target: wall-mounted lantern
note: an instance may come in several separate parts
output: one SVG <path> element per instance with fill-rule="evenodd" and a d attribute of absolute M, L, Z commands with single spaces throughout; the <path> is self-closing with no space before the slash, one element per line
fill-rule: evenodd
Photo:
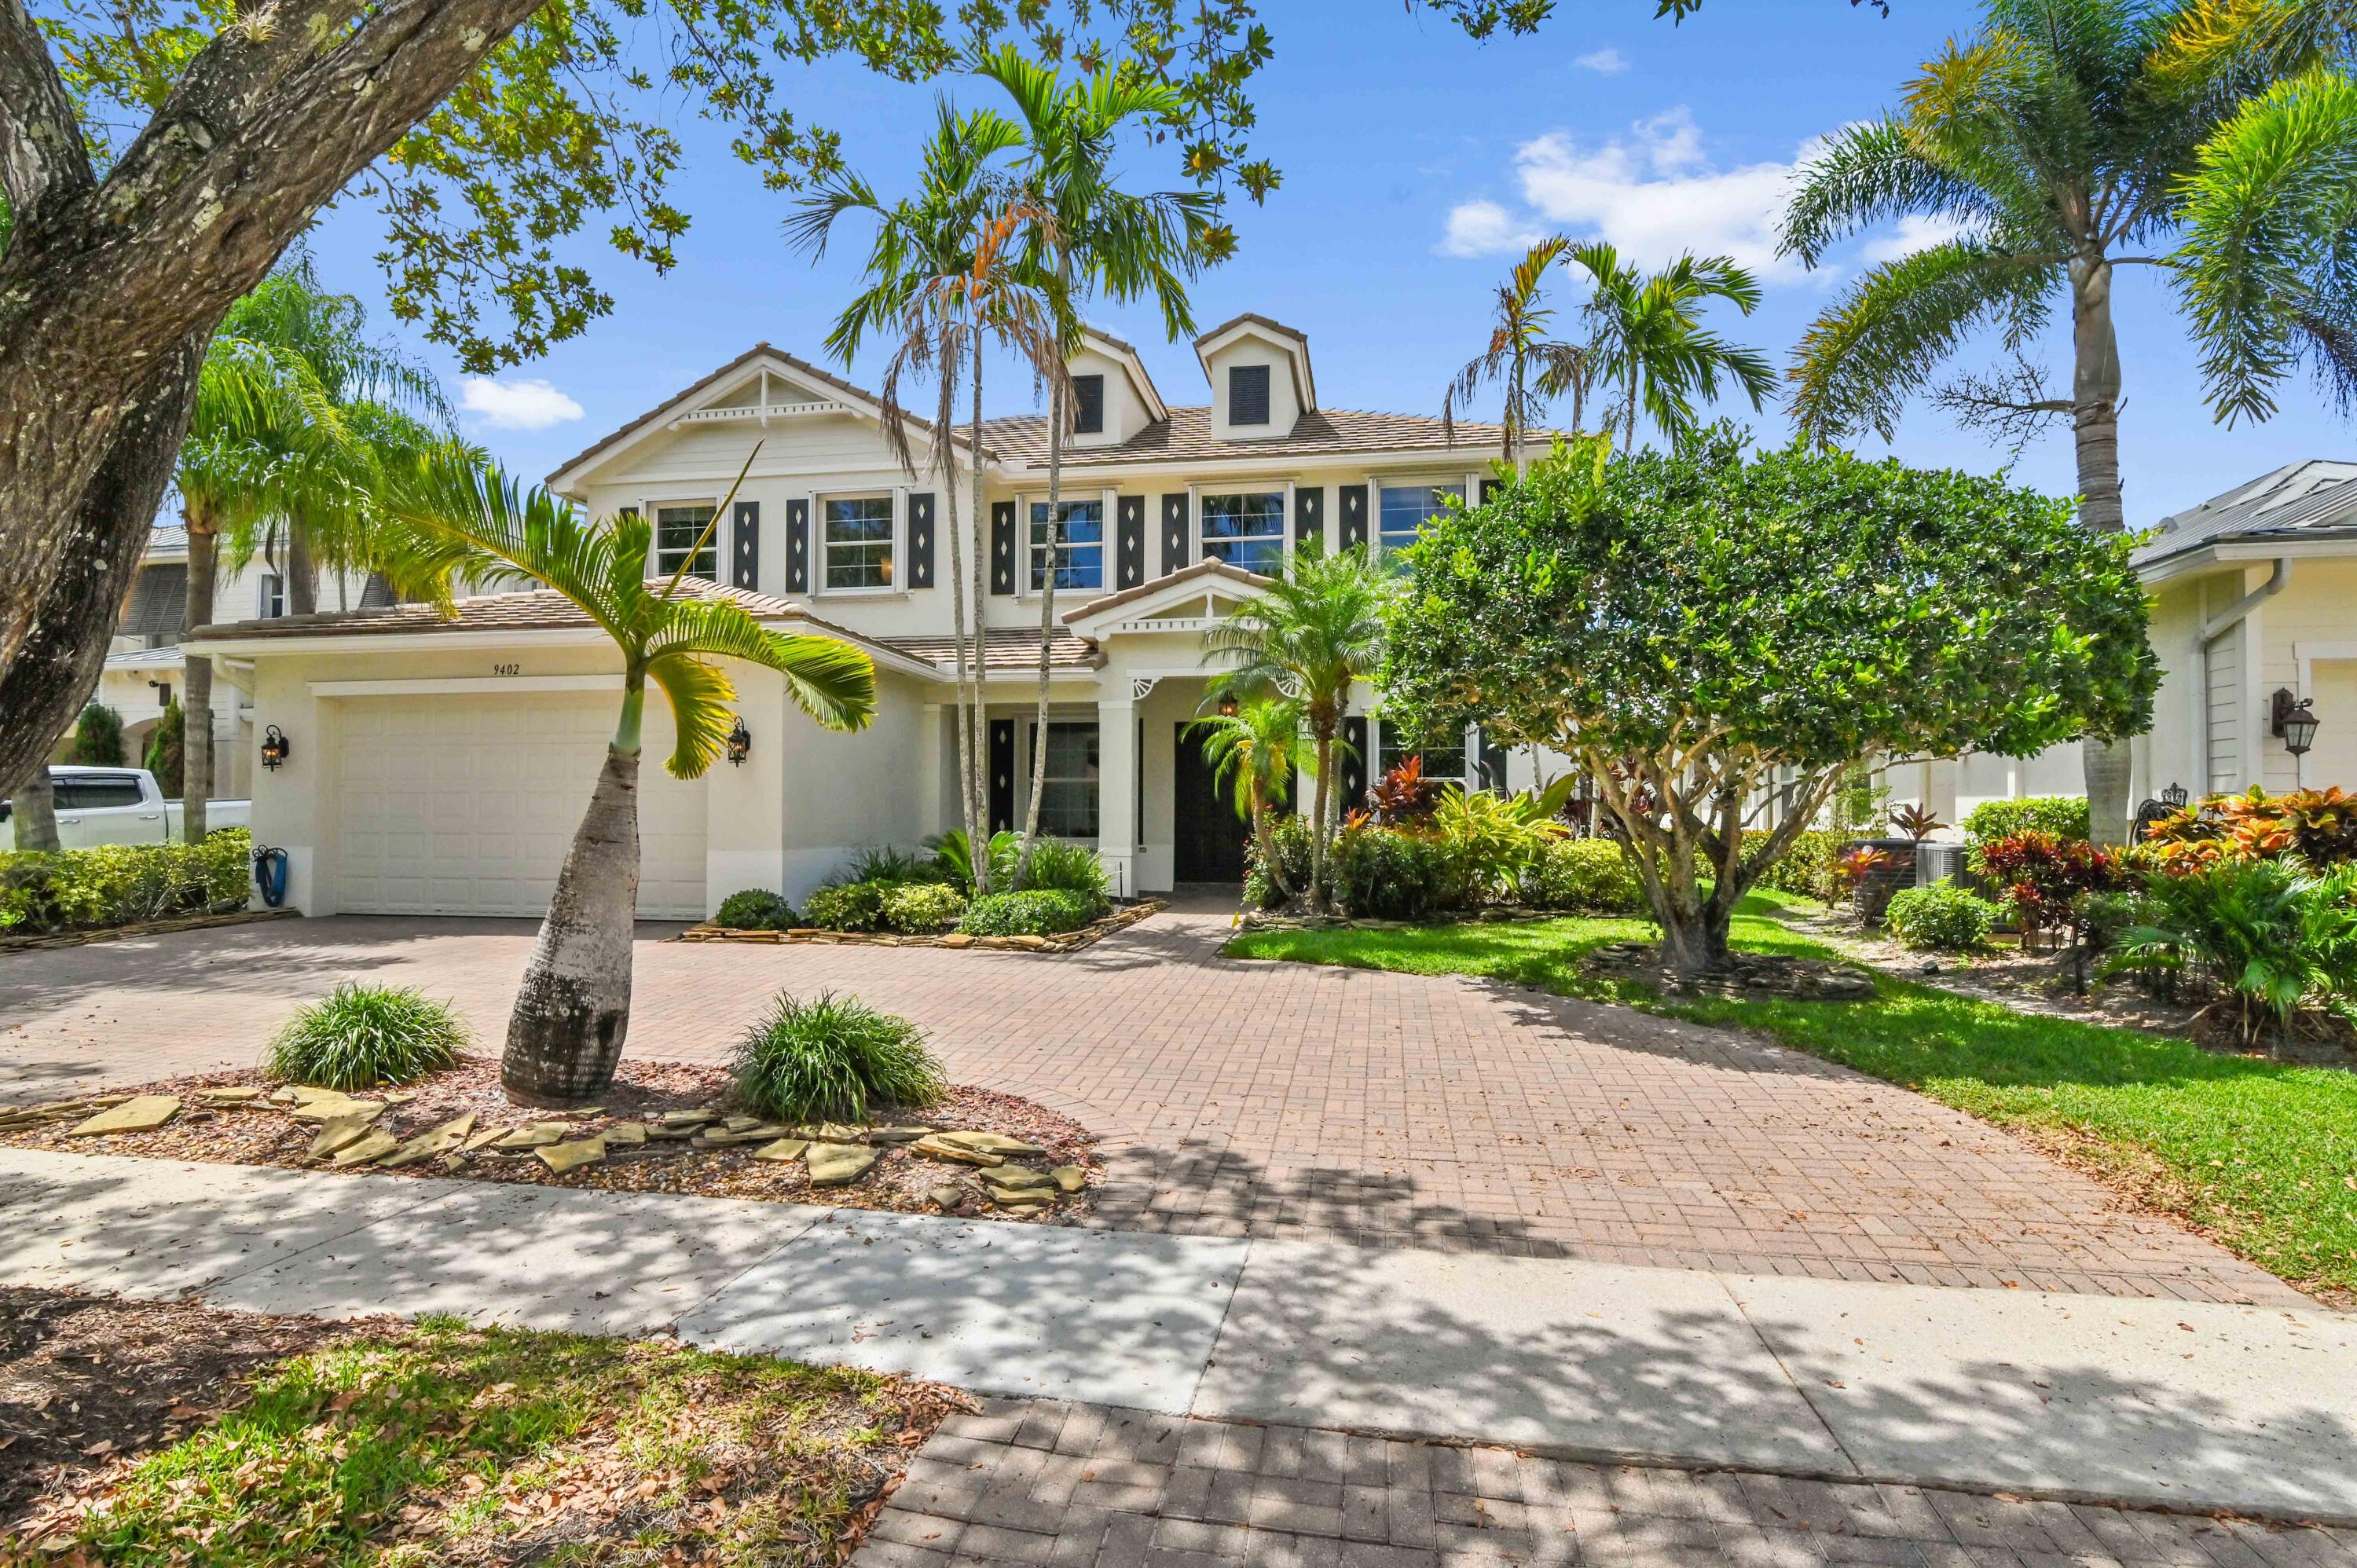
<path fill-rule="evenodd" d="M 2278 688 L 2273 695 L 2272 713 L 2272 733 L 2284 740 L 2287 751 L 2296 757 L 2310 751 L 2319 721 L 2312 711 L 2312 698 L 2296 699 L 2289 688 Z"/>
<path fill-rule="evenodd" d="M 1218 714 L 1222 717 L 1234 717 L 1239 710 L 1239 704 L 1235 696 L 1230 695 L 1222 698 L 1217 706 Z"/>
<path fill-rule="evenodd" d="M 272 725 L 267 727 L 259 751 L 265 768 L 275 771 L 291 757 L 291 742 L 277 725 Z"/>
<path fill-rule="evenodd" d="M 730 764 L 741 766 L 749 755 L 752 738 L 741 716 L 737 715 L 726 740 L 726 755 Z"/>

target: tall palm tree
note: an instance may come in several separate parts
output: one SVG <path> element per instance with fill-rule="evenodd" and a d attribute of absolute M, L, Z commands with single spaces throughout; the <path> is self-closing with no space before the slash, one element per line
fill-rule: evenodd
<path fill-rule="evenodd" d="M 685 564 L 666 581 L 648 578 L 651 525 L 635 513 L 592 522 L 545 489 L 522 490 L 511 478 L 472 462 L 428 460 L 385 505 L 390 519 L 443 542 L 451 568 L 479 583 L 537 584 L 561 592 L 612 639 L 623 661 L 623 691 L 615 735 L 561 870 L 511 1013 L 500 1073 L 511 1101 L 560 1108 L 587 1103 L 609 1084 L 626 1040 L 631 993 L 633 922 L 640 870 L 637 796 L 647 683 L 662 690 L 674 720 L 676 746 L 665 767 L 675 779 L 699 779 L 724 751 L 737 693 L 722 659 L 777 671 L 800 707 L 831 729 L 859 729 L 871 718 L 876 699 L 873 666 L 865 655 L 839 640 L 770 631 L 730 599 L 682 595 Z M 728 516 L 735 485 L 713 517 Z"/>
<path fill-rule="evenodd" d="M 1600 380 L 1619 386 L 1622 451 L 1632 449 L 1640 411 L 1674 445 L 1698 427 L 1697 401 L 1717 397 L 1723 380 L 1731 380 L 1759 410 L 1776 387 L 1776 376 L 1767 358 L 1702 327 L 1698 308 L 1715 299 L 1732 304 L 1747 317 L 1759 306 L 1762 292 L 1751 274 L 1729 258 L 1684 255 L 1649 275 L 1601 241 L 1568 246 L 1565 262 L 1586 272 L 1594 290 L 1584 310 L 1594 330 L 1593 349 Z"/>
<path fill-rule="evenodd" d="M 1548 337 L 1555 312 L 1540 302 L 1547 273 L 1570 248 L 1571 241 L 1557 235 L 1534 244 L 1497 292 L 1494 323 L 1486 350 L 1460 369 L 1445 392 L 1443 409 L 1444 439 L 1453 440 L 1454 414 L 1458 403 L 1469 403 L 1487 385 L 1501 383 L 1504 391 L 1501 457 L 1519 469 L 1525 456 L 1529 427 L 1544 417 L 1545 399 L 1568 392 L 1572 394 L 1572 433 L 1580 431 L 1586 399 L 1598 369 L 1595 345 L 1557 342 Z"/>
<path fill-rule="evenodd" d="M 1311 883 L 1307 894 L 1311 907 L 1321 911 L 1329 904 L 1328 865 L 1338 801 L 1330 787 L 1340 729 L 1354 682 L 1371 677 L 1381 665 L 1384 636 L 1383 611 L 1397 580 L 1359 547 L 1329 555 L 1312 550 L 1296 553 L 1283 576 L 1238 607 L 1206 635 L 1208 650 L 1232 664 L 1210 683 L 1211 701 L 1233 696 L 1242 703 L 1276 696 L 1297 702 L 1310 741 L 1313 777 Z"/>
<path fill-rule="evenodd" d="M 1234 712 L 1211 714 L 1190 722 L 1189 734 L 1200 734 L 1205 756 L 1212 763 L 1214 786 L 1232 785 L 1237 814 L 1250 823 L 1264 867 L 1279 895 L 1289 902 L 1296 895 L 1275 850 L 1272 829 L 1272 814 L 1286 803 L 1296 774 L 1311 762 L 1311 751 L 1303 731 L 1304 705 L 1295 699 L 1265 694 L 1237 706 Z"/>
<path fill-rule="evenodd" d="M 1119 188 L 1114 166 L 1123 128 L 1137 121 L 1152 131 L 1186 123 L 1184 98 L 1170 85 L 1108 68 L 1070 83 L 1010 44 L 976 60 L 975 71 L 1007 92 L 1024 139 L 1012 176 L 1038 217 L 1031 229 L 1033 264 L 1054 311 L 1060 352 L 1046 380 L 1048 395 L 1049 477 L 1040 602 L 1040 635 L 1031 781 L 1015 883 L 1021 886 L 1037 843 L 1044 792 L 1056 582 L 1065 556 L 1060 480 L 1069 404 L 1066 363 L 1080 345 L 1080 301 L 1093 291 L 1122 303 L 1153 295 L 1172 339 L 1193 330 L 1186 286 L 1203 258 L 1217 210 L 1216 199 L 1207 191 L 1129 192 Z"/>

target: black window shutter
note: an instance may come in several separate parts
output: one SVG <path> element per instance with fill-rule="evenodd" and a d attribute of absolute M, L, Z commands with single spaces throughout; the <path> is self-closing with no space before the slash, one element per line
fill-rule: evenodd
<path fill-rule="evenodd" d="M 1370 723 L 1364 716 L 1347 716 L 1342 720 L 1340 738 L 1350 748 L 1341 760 L 1339 771 L 1341 791 L 1338 820 L 1364 806 L 1369 781 L 1370 750 Z"/>
<path fill-rule="evenodd" d="M 1141 585 L 1145 579 L 1145 553 L 1144 523 L 1146 497 L 1124 495 L 1117 498 L 1116 589 L 1127 589 Z"/>
<path fill-rule="evenodd" d="M 1229 424 L 1235 425 L 1266 425 L 1270 421 L 1270 370 L 1265 365 L 1231 367 L 1229 391 Z"/>
<path fill-rule="evenodd" d="M 1486 729 L 1477 727 L 1477 763 L 1480 788 L 1502 795 L 1508 793 L 1506 750 L 1494 742 Z"/>
<path fill-rule="evenodd" d="M 1365 545 L 1368 536 L 1368 521 L 1369 486 L 1361 484 L 1338 487 L 1340 514 L 1340 548 L 1344 550 Z"/>
<path fill-rule="evenodd" d="M 935 550 L 935 496 L 930 492 L 909 495 L 907 586 L 911 589 L 930 588 L 933 585 Z"/>
<path fill-rule="evenodd" d="M 1100 434 L 1103 431 L 1104 377 L 1100 373 L 1074 377 L 1072 381 L 1075 403 L 1074 434 Z"/>
<path fill-rule="evenodd" d="M 1296 553 L 1316 553 L 1323 548 L 1323 504 L 1324 490 L 1322 487 L 1296 488 L 1294 496 L 1293 541 Z"/>
<path fill-rule="evenodd" d="M 1161 572 L 1165 576 L 1188 566 L 1190 553 L 1189 497 L 1184 494 L 1174 494 L 1162 497 L 1163 524 Z"/>
<path fill-rule="evenodd" d="M 1496 494 L 1502 487 L 1502 481 L 1495 478 L 1484 478 L 1479 482 L 1478 503 L 1485 505 L 1491 502 Z"/>
<path fill-rule="evenodd" d="M 738 501 L 734 504 L 732 583 L 736 587 L 749 591 L 758 590 L 758 567 L 759 502 L 756 501 Z"/>
<path fill-rule="evenodd" d="M 1016 724 L 1011 717 L 989 720 L 987 743 L 987 803 L 989 830 L 994 832 L 1014 828 L 1015 806 Z"/>
<path fill-rule="evenodd" d="M 1016 591 L 1016 504 L 1011 500 L 992 502 L 990 530 L 991 546 L 990 591 L 993 595 L 1013 595 Z"/>
<path fill-rule="evenodd" d="M 791 499 L 786 503 L 787 523 L 787 564 L 785 576 L 785 591 L 789 594 L 807 594 L 810 590 L 810 506 L 807 499 Z"/>

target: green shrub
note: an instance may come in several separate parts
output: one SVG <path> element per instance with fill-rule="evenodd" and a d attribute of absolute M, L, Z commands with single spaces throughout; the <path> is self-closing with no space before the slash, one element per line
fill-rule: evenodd
<path fill-rule="evenodd" d="M 195 914 L 231 912 L 244 908 L 251 893 L 251 834 L 244 829 L 223 829 L 198 843 L 103 846 L 58 853 L 23 852 L 0 855 L 0 934 L 21 935 L 77 929 L 98 929 Z"/>
<path fill-rule="evenodd" d="M 952 829 L 925 842 L 933 854 L 932 865 L 939 878 L 971 897 L 974 886 L 969 842 L 963 829 Z M 1011 830 L 1001 830 L 989 836 L 986 850 L 994 886 L 1004 888 L 1011 880 L 1019 850 L 1019 839 Z"/>
<path fill-rule="evenodd" d="M 1528 908 L 1598 916 L 1642 916 L 1649 911 L 1642 886 L 1618 843 L 1606 838 L 1560 839 L 1545 847 L 1520 879 L 1519 901 Z"/>
<path fill-rule="evenodd" d="M 1559 821 L 1534 814 L 1528 795 L 1508 800 L 1491 792 L 1452 788 L 1442 790 L 1430 815 L 1427 831 L 1444 842 L 1465 880 L 1467 899 L 1513 896 L 1524 875 L 1549 847 L 1563 841 L 1567 832 Z"/>
<path fill-rule="evenodd" d="M 415 989 L 371 986 L 346 982 L 326 997 L 301 1009 L 275 1036 L 264 1060 L 266 1070 L 289 1082 L 346 1091 L 403 1084 L 452 1065 L 471 1036 L 465 1025 L 447 1005 L 433 1001 Z"/>
<path fill-rule="evenodd" d="M 184 793 L 184 762 L 185 714 L 176 696 L 167 704 L 162 716 L 151 733 L 140 764 L 156 777 L 162 793 L 168 798 L 180 798 Z"/>
<path fill-rule="evenodd" d="M 1310 862 L 1310 834 L 1306 822 L 1298 816 L 1286 816 L 1271 822 L 1269 836 L 1279 867 L 1297 893 L 1307 888 Z M 1247 840 L 1243 894 L 1246 906 L 1257 909 L 1276 909 L 1286 901 L 1263 860 L 1262 847 L 1256 836 Z"/>
<path fill-rule="evenodd" d="M 1798 833 L 1787 851 L 1766 867 L 1754 886 L 1761 889 L 1810 897 L 1829 903 L 1835 897 L 1831 865 L 1844 837 L 1829 830 L 1809 829 Z"/>
<path fill-rule="evenodd" d="M 850 859 L 827 879 L 827 886 L 846 886 L 862 883 L 896 884 L 917 882 L 941 882 L 948 879 L 933 854 L 921 855 L 889 846 L 863 846 L 855 850 Z"/>
<path fill-rule="evenodd" d="M 1103 901 L 1068 889 L 1037 889 L 989 895 L 974 901 L 959 922 L 958 930 L 975 936 L 1055 935 L 1078 929 L 1098 918 L 1107 908 Z"/>
<path fill-rule="evenodd" d="M 67 761 L 76 766 L 121 767 L 126 763 L 126 743 L 123 718 L 114 709 L 94 701 L 86 705 L 77 724 Z"/>
<path fill-rule="evenodd" d="M 1109 901 L 1110 886 L 1104 866 L 1092 847 L 1045 838 L 1036 844 L 1024 881 L 1025 890 L 1062 890 L 1082 894 L 1102 903 Z"/>
<path fill-rule="evenodd" d="M 2245 1039 L 2255 1040 L 2269 1023 L 2286 1030 L 2302 1008 L 2322 1009 L 2357 1025 L 2357 866 L 2344 866 L 2325 876 L 2312 875 L 2286 860 L 2227 861 L 2184 875 L 2154 875 L 2147 880 L 2141 923 L 2123 935 L 2106 972 L 2131 970 L 2174 977 L 2187 974 L 2238 1003 Z"/>
<path fill-rule="evenodd" d="M 956 924 L 967 908 L 967 899 L 958 889 L 942 883 L 906 883 L 886 887 L 880 897 L 880 922 L 891 930 L 910 934 L 924 934 L 948 929 Z"/>
<path fill-rule="evenodd" d="M 802 918 L 813 928 L 842 931 L 871 931 L 880 923 L 883 896 L 888 885 L 872 882 L 860 882 L 819 887 L 806 898 Z"/>
<path fill-rule="evenodd" d="M 1944 883 L 1903 889 L 1891 897 L 1884 917 L 1888 927 L 1906 946 L 1943 951 L 1969 951 L 1983 946 L 1995 926 L 1997 906 L 1963 887 Z"/>
<path fill-rule="evenodd" d="M 753 1113 L 790 1122 L 865 1122 L 875 1106 L 920 1107 L 936 1101 L 947 1087 L 943 1071 L 914 1023 L 874 1010 L 855 999 L 823 993 L 806 1002 L 781 993 L 769 1013 L 741 1036 L 734 1065 L 736 1097 Z"/>
<path fill-rule="evenodd" d="M 765 889 L 748 888 L 728 895 L 713 916 L 713 923 L 730 929 L 785 929 L 798 924 L 798 917 L 783 897 Z"/>
<path fill-rule="evenodd" d="M 2026 832 L 2044 832 L 2065 842 L 2085 842 L 2091 840 L 2089 806 L 2081 797 L 2029 797 L 2017 800 L 1988 800 L 1977 806 L 1966 816 L 1964 825 L 1969 843 L 1975 847 Z"/>
<path fill-rule="evenodd" d="M 1462 859 L 1447 841 L 1436 836 L 1364 825 L 1341 829 L 1333 841 L 1331 877 L 1336 896 L 1347 914 L 1362 918 L 1420 920 L 1468 905 L 1471 896 Z"/>

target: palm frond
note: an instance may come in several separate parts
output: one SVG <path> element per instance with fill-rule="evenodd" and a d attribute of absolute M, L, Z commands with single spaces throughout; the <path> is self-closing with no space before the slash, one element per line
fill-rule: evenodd
<path fill-rule="evenodd" d="M 735 687 L 721 667 L 688 653 L 678 652 L 653 658 L 646 665 L 646 673 L 662 690 L 674 720 L 675 746 L 666 766 L 672 776 L 684 780 L 701 778 L 722 754 L 734 723 Z"/>
<path fill-rule="evenodd" d="M 777 671 L 785 678 L 789 693 L 812 717 L 830 728 L 849 730 L 864 726 L 874 714 L 876 696 L 874 667 L 870 658 L 847 643 L 820 635 L 776 633 L 762 625 L 740 606 L 723 597 L 664 602 L 660 623 L 651 628 L 643 647 L 651 671 L 655 661 L 673 657 L 736 659 Z"/>

